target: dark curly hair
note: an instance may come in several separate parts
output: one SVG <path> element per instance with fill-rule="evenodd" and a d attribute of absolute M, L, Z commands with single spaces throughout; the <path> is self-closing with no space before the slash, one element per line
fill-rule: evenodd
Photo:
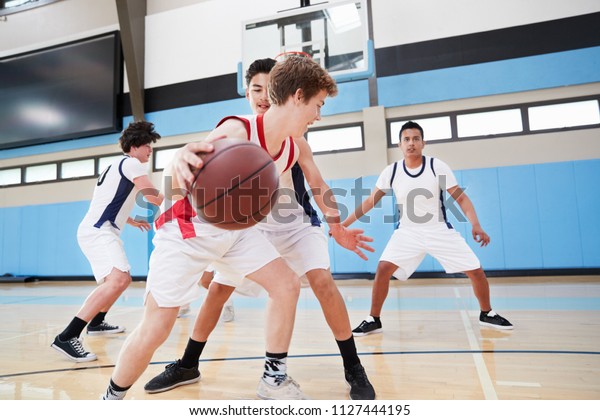
<path fill-rule="evenodd" d="M 132 147 L 138 147 L 155 142 L 162 137 L 154 130 L 154 124 L 146 121 L 136 121 L 129 124 L 129 125 L 122 133 L 119 142 L 122 149 L 125 153 L 128 153 Z"/>

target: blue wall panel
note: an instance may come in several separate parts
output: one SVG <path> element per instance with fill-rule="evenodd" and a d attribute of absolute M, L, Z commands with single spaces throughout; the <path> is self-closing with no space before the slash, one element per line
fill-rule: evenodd
<path fill-rule="evenodd" d="M 1 239 L 3 243 L 3 254 L 0 259 L 1 266 L 0 269 L 0 274 L 10 273 L 15 275 L 20 274 L 20 264 L 21 254 L 20 249 L 22 217 L 21 216 L 22 208 L 16 207 L 0 209 L 3 228 L 3 235 Z"/>
<path fill-rule="evenodd" d="M 600 160 L 583 161 L 573 162 L 575 183 L 574 187 L 576 196 L 577 210 L 577 217 L 580 227 L 581 253 L 583 261 L 583 267 L 600 267 L 600 181 Z"/>
<path fill-rule="evenodd" d="M 536 198 L 536 190 L 535 171 L 533 165 L 518 166 L 498 168 L 498 186 L 501 203 L 502 226 L 506 266 L 514 269 L 531 268 L 539 268 L 543 267 L 541 236 L 538 214 L 538 206 Z"/>
<path fill-rule="evenodd" d="M 541 233 L 544 268 L 556 268 L 582 266 L 581 246 L 576 196 L 572 162 L 565 162 L 539 165 L 535 166 L 537 200 L 539 207 L 539 221 Z"/>
<path fill-rule="evenodd" d="M 451 219 L 457 229 L 467 240 L 481 260 L 484 269 L 523 269 L 600 267 L 600 248 L 597 244 L 600 236 L 600 220 L 597 215 L 600 204 L 600 160 L 585 161 L 456 171 L 457 178 L 473 202 L 483 227 L 493 240 L 487 248 L 479 248 L 470 237 L 471 228 L 469 223 L 456 223 L 457 212 Z M 89 264 L 79 248 L 76 238 L 77 228 L 89 205 L 88 201 L 46 205 L 0 208 L 0 274 L 9 273 L 21 275 L 64 276 L 92 275 Z M 389 194 L 364 218 L 351 226 L 365 230 L 365 234 L 374 238 L 375 253 L 367 253 L 369 260 L 365 261 L 330 240 L 329 247 L 333 273 L 375 272 L 380 255 L 393 232 L 392 216 L 395 202 Z M 346 217 L 371 192 L 377 177 L 371 176 L 358 179 L 346 179 L 329 181 L 339 203 L 342 216 Z M 147 274 L 152 234 L 127 226 L 122 235 L 133 275 L 142 276 Z M 443 271 L 440 264 L 427 255 L 417 271 Z M 148 216 L 152 211 L 137 206 L 131 215 Z M 356 198 L 358 188 L 364 191 Z"/>
<path fill-rule="evenodd" d="M 484 269 L 505 269 L 503 226 L 501 210 L 501 197 L 499 192 L 498 173 L 497 168 L 486 168 L 473 170 L 461 171 L 462 179 L 459 183 L 464 189 L 470 199 L 473 203 L 481 225 L 483 229 L 490 237 L 490 244 L 486 247 L 482 247 L 472 239 L 472 228 L 469 222 L 463 223 L 465 230 L 463 234 L 469 244 L 479 258 Z"/>
<path fill-rule="evenodd" d="M 379 106 L 391 107 L 422 103 L 442 101 L 540 89 L 579 84 L 600 82 L 600 46 L 582 49 L 465 66 L 378 78 Z"/>

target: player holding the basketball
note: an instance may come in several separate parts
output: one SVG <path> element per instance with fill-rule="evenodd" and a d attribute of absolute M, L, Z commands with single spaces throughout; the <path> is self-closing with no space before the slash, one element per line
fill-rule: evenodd
<path fill-rule="evenodd" d="M 332 331 L 343 360 L 346 380 L 350 386 L 350 398 L 355 399 L 375 399 L 375 392 L 360 362 L 357 352 L 346 307 L 329 269 L 330 265 L 327 237 L 311 215 L 316 213 L 310 204 L 301 206 L 296 199 L 296 193 L 305 194 L 303 171 L 316 200 L 324 214 L 336 211 L 329 207 L 335 204 L 333 197 L 314 162 L 311 151 L 304 137 L 295 137 L 294 146 L 300 150 L 298 160 L 301 169 L 292 176 L 292 171 L 287 170 L 281 175 L 280 182 L 287 195 L 279 195 L 279 207 L 275 206 L 265 224 L 260 222 L 257 226 L 296 273 L 300 276 L 306 275 L 310 285 L 320 303 L 326 319 Z M 209 336 L 216 326 L 223 306 L 237 287 L 242 287 L 245 295 L 257 295 L 261 292 L 248 280 L 229 278 L 217 273 L 197 317 L 192 334 L 182 358 L 167 366 L 164 371 L 145 384 L 145 390 L 150 393 L 164 392 L 179 386 L 197 382 L 200 378 L 199 359 Z M 249 67 L 246 76 L 248 89 L 246 95 L 255 114 L 252 118 L 243 117 L 232 120 L 243 121 L 251 127 L 269 127 L 268 120 L 271 115 L 267 87 L 269 80 L 269 72 L 277 61 L 270 59 L 255 60 Z M 344 240 L 333 217 L 329 223 L 336 240 Z M 273 156 L 280 150 L 281 142 L 274 141 L 269 151 Z M 250 132 L 244 136 L 258 136 L 259 142 L 263 141 L 261 132 Z M 276 104 L 282 104 L 286 98 L 276 96 L 271 101 Z M 323 197 L 331 197 L 329 206 L 324 204 Z M 276 83 L 283 77 L 278 71 Z M 295 186 L 302 182 L 300 192 Z M 226 119 L 223 124 L 231 123 L 232 119 Z M 289 159 L 288 166 L 293 162 Z"/>
<path fill-rule="evenodd" d="M 399 225 L 390 239 L 380 258 L 374 281 L 370 314 L 353 332 L 356 337 L 382 332 L 381 310 L 388 293 L 391 275 L 401 280 L 406 280 L 411 276 L 427 253 L 436 258 L 448 273 L 464 272 L 469 278 L 480 307 L 480 324 L 500 329 L 513 329 L 512 324 L 491 309 L 489 283 L 478 259 L 459 233 L 454 230 L 446 218 L 446 212 L 441 197 L 447 191 L 458 204 L 472 226 L 472 237 L 483 246 L 487 246 L 490 238 L 480 225 L 473 203 L 459 186 L 453 173 L 447 164 L 436 158 L 424 156 L 422 152 L 425 145 L 423 129 L 419 124 L 410 121 L 401 126 L 399 146 L 403 153 L 404 159 L 386 167 L 379 177 L 371 194 L 342 224 L 349 226 L 373 208 L 391 188 L 394 193 L 401 213 Z"/>
<path fill-rule="evenodd" d="M 110 166 L 100 175 L 87 213 L 78 228 L 77 238 L 81 249 L 90 263 L 98 286 L 87 298 L 79 311 L 63 332 L 56 336 L 51 346 L 75 362 L 84 362 L 96 360 L 96 355 L 85 350 L 79 337 L 87 324 L 87 334 L 94 335 L 113 334 L 123 332 L 125 327 L 110 325 L 105 320 L 106 313 L 131 282 L 130 267 L 120 237 L 123 228 L 126 223 L 145 231 L 151 230 L 149 222 L 132 219 L 129 215 L 135 203 L 136 192 L 141 192 L 147 201 L 155 205 L 160 205 L 164 197 L 153 185 L 148 176 L 144 164 L 148 162 L 152 151 L 151 144 L 161 137 L 154 130 L 153 124 L 142 121 L 131 123 L 123 132 L 119 140 L 120 146 L 125 154 L 119 162 Z"/>
<path fill-rule="evenodd" d="M 297 383 L 287 375 L 287 354 L 292 334 L 300 285 L 299 277 L 291 270 L 268 240 L 255 228 L 227 231 L 200 221 L 194 212 L 187 198 L 180 195 L 170 208 L 164 212 L 157 223 L 159 227 L 154 239 L 155 249 L 151 256 L 147 284 L 144 316 L 141 322 L 124 344 L 103 399 L 122 399 L 127 391 L 146 369 L 155 351 L 168 337 L 176 319 L 179 307 L 196 299 L 200 292 L 197 282 L 201 275 L 210 264 L 227 278 L 248 278 L 263 287 L 268 292 L 265 368 L 257 393 L 261 398 L 278 399 L 306 399 Z M 271 152 L 279 172 L 288 170 L 298 153 L 292 137 L 301 137 L 309 125 L 320 117 L 319 111 L 327 96 L 336 94 L 337 88 L 333 80 L 316 62 L 290 58 L 281 64 L 275 94 L 276 102 L 270 109 L 271 115 L 262 122 L 260 135 L 254 130 L 253 142 L 264 140 L 266 149 Z M 196 153 L 212 151 L 211 141 L 224 136 L 234 138 L 248 138 L 245 124 L 237 118 L 230 118 L 210 133 L 204 142 L 192 143 L 181 149 L 170 166 L 164 173 L 164 181 L 171 184 L 171 192 L 189 188 L 194 178 L 188 163 L 200 169 L 202 161 Z M 334 235 L 351 250 L 361 254 L 359 247 L 364 247 L 362 231 L 345 229 L 339 224 L 334 229 Z M 286 139 L 283 146 L 281 139 Z"/>

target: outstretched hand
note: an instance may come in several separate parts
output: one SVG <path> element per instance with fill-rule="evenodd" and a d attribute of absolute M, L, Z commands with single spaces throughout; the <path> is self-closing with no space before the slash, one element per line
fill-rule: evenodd
<path fill-rule="evenodd" d="M 368 257 L 362 252 L 361 248 L 370 252 L 374 252 L 374 248 L 373 248 L 365 242 L 373 242 L 373 238 L 363 235 L 364 230 L 360 229 L 351 229 L 338 225 L 338 227 L 330 230 L 330 234 L 336 241 L 339 245 L 357 254 L 362 260 L 368 260 Z"/>

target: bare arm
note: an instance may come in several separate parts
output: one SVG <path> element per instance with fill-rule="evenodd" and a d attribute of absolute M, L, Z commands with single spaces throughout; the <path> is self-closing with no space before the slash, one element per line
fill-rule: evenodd
<path fill-rule="evenodd" d="M 350 214 L 343 222 L 342 224 L 347 227 L 366 214 L 385 196 L 386 192 L 377 188 L 374 188 L 369 197 L 368 197 L 355 209 L 354 213 Z"/>
<path fill-rule="evenodd" d="M 164 198 L 163 194 L 154 186 L 150 179 L 147 175 L 143 175 L 132 179 L 136 189 L 141 192 L 146 200 L 152 204 L 159 206 L 163 202 Z"/>
<path fill-rule="evenodd" d="M 448 189 L 448 193 L 454 198 L 459 205 L 462 211 L 472 225 L 472 233 L 473 239 L 483 247 L 488 245 L 490 241 L 490 237 L 482 228 L 478 219 L 473 203 L 464 191 L 459 186 L 455 186 Z"/>
<path fill-rule="evenodd" d="M 328 185 L 327 185 L 314 161 L 312 151 L 305 138 L 295 139 L 300 151 L 299 164 L 303 172 L 317 205 L 321 210 L 330 229 L 330 233 L 339 245 L 354 252 L 362 259 L 367 260 L 366 255 L 362 252 L 360 248 L 372 252 L 375 250 L 364 242 L 373 242 L 371 237 L 363 235 L 364 231 L 360 229 L 348 229 L 341 224 L 339 212 L 336 200 Z"/>

